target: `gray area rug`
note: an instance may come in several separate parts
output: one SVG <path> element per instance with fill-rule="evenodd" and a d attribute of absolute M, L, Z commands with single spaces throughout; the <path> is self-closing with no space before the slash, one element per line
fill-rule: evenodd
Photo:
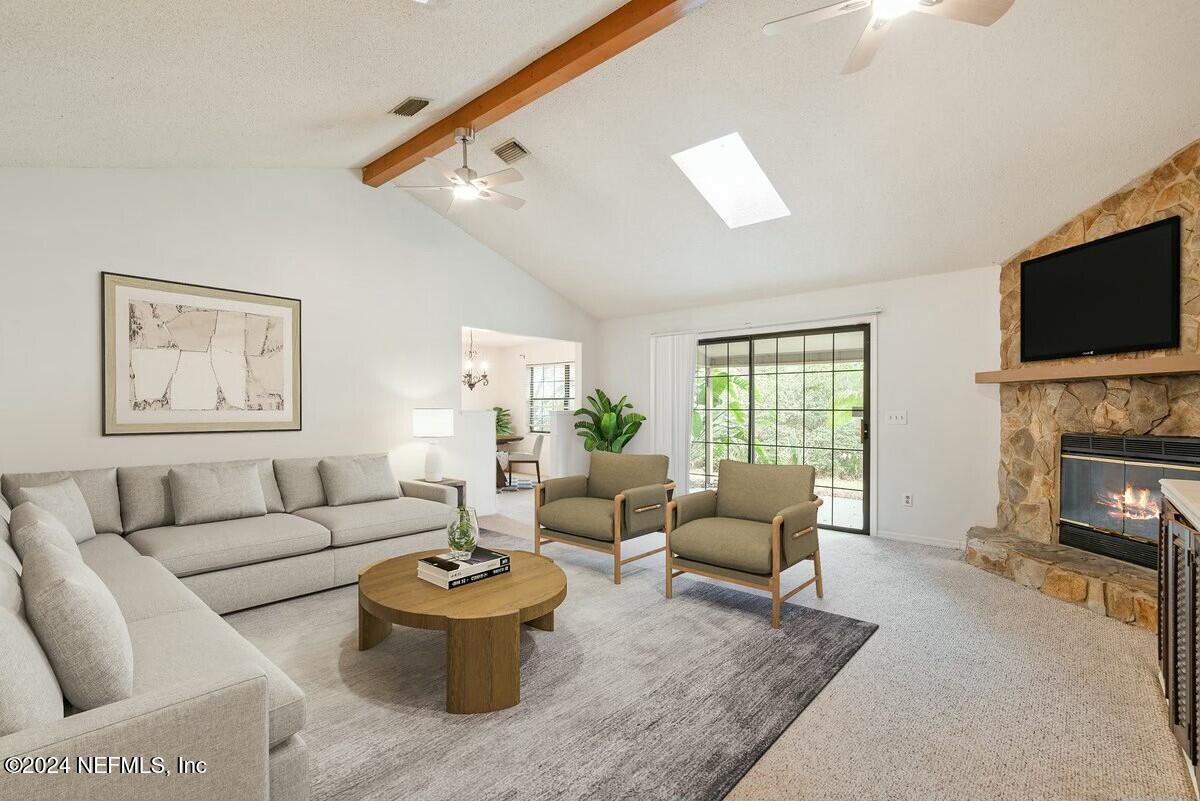
<path fill-rule="evenodd" d="M 784 605 L 782 631 L 769 628 L 770 598 L 726 585 L 680 577 L 672 601 L 664 598 L 662 556 L 627 565 L 621 587 L 611 584 L 611 561 L 605 555 L 553 544 L 544 551 L 568 574 L 568 596 L 557 612 L 554 633 L 523 628 L 521 704 L 487 715 L 459 716 L 444 712 L 445 634 L 397 627 L 386 641 L 367 652 L 356 651 L 357 588 L 347 587 L 230 615 L 227 619 L 291 676 L 307 693 L 308 722 L 302 733 L 312 753 L 313 799 L 583 799 L 721 799 L 875 632 L 876 625 L 790 603 Z M 528 543 L 486 531 L 481 542 L 490 547 L 528 549 Z M 417 535 L 412 551 L 444 545 L 444 535 Z"/>

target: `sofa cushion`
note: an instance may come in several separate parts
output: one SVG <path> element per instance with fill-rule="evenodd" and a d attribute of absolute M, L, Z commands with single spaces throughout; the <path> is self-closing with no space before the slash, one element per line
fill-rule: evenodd
<path fill-rule="evenodd" d="M 78 544 L 67 529 L 53 516 L 33 503 L 23 503 L 14 510 L 10 525 L 13 550 L 22 562 L 26 559 L 31 552 L 44 545 L 51 545 L 69 554 L 79 558 L 80 553 Z"/>
<path fill-rule="evenodd" d="M 42 485 L 30 485 L 17 488 L 14 492 L 14 499 L 18 504 L 32 503 L 55 517 L 68 531 L 77 543 L 82 542 L 97 536 L 90 511 L 78 485 L 73 478 L 68 477 L 58 482 Z"/>
<path fill-rule="evenodd" d="M 102 534 L 79 546 L 83 560 L 101 579 L 112 593 L 127 623 L 166 613 L 205 608 L 205 604 L 155 559 L 142 555 L 120 535 Z"/>
<path fill-rule="evenodd" d="M 252 464 L 258 469 L 268 514 L 283 512 L 283 504 L 270 460 L 239 460 L 225 462 L 178 465 L 164 465 L 116 468 L 124 531 L 128 533 L 142 529 L 173 525 L 175 518 L 169 483 L 169 472 L 172 467 L 187 466 L 202 466 L 207 467 Z"/>
<path fill-rule="evenodd" d="M 0 490 L 13 508 L 20 503 L 15 500 L 15 493 L 20 487 L 39 486 L 56 483 L 68 478 L 74 479 L 89 509 L 95 532 L 122 533 L 121 507 L 117 481 L 117 472 L 114 467 L 66 472 L 62 471 L 31 473 L 9 473 L 0 478 Z"/>
<path fill-rule="evenodd" d="M 417 498 L 404 497 L 342 506 L 326 506 L 300 510 L 297 515 L 316 522 L 330 530 L 332 545 L 338 547 L 447 527 L 454 514 L 454 509 L 444 504 Z"/>
<path fill-rule="evenodd" d="M 135 664 L 133 690 L 135 695 L 150 693 L 185 681 L 224 674 L 232 667 L 241 664 L 252 664 L 261 668 L 267 676 L 270 746 L 276 745 L 301 729 L 305 721 L 305 700 L 303 692 L 287 675 L 210 609 L 198 609 L 157 616 L 129 624 Z"/>
<path fill-rule="evenodd" d="M 224 465 L 174 467 L 169 470 L 168 479 L 174 515 L 174 523 L 178 526 L 262 516 L 267 513 L 265 499 L 257 467 L 252 464 Z"/>
<path fill-rule="evenodd" d="M 701 518 L 687 523 L 672 532 L 670 539 L 672 552 L 690 560 L 760 575 L 768 575 L 772 573 L 771 556 L 771 542 L 772 528 L 770 524 L 733 518 Z"/>
<path fill-rule="evenodd" d="M 541 506 L 539 512 L 539 523 L 546 528 L 611 543 L 614 539 L 613 526 L 613 500 L 577 497 L 557 500 Z"/>
<path fill-rule="evenodd" d="M 329 546 L 331 542 L 330 531 L 316 523 L 290 514 L 269 514 L 263 517 L 247 518 L 186 526 L 165 526 L 140 530 L 128 536 L 128 541 L 142 554 L 156 559 L 177 576 L 196 574 L 317 551 Z"/>
<path fill-rule="evenodd" d="M 591 497 L 611 500 L 624 490 L 654 483 L 666 483 L 669 460 L 665 455 L 634 455 L 592 451 L 587 486 L 587 494 Z"/>
<path fill-rule="evenodd" d="M 777 513 L 790 506 L 812 500 L 815 480 L 815 468 L 805 465 L 780 465 L 752 464 L 722 459 L 718 469 L 717 516 L 770 523 Z"/>
<path fill-rule="evenodd" d="M 333 457 L 321 459 L 318 466 L 328 505 L 336 506 L 399 498 L 399 487 L 385 454 L 344 457 Z"/>
<path fill-rule="evenodd" d="M 275 473 L 283 501 L 284 511 L 291 513 L 301 509 L 328 505 L 319 469 L 320 458 L 291 458 L 289 459 L 275 459 L 274 464 Z"/>
<path fill-rule="evenodd" d="M 112 594 L 97 575 L 82 560 L 53 547 L 38 547 L 23 558 L 21 583 L 26 616 L 50 662 L 66 699 L 79 710 L 89 710 L 130 697 L 133 684 L 133 656 L 127 625 Z"/>
<path fill-rule="evenodd" d="M 63 696 L 52 667 L 23 613 L 16 571 L 6 564 L 0 564 L 0 643 L 4 644 L 0 651 L 0 737 L 39 724 L 61 719 L 64 713 Z"/>

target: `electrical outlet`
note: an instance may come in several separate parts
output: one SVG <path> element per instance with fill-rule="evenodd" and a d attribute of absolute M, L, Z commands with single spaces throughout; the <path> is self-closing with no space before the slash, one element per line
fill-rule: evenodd
<path fill-rule="evenodd" d="M 906 507 L 913 507 L 913 495 L 910 493 L 904 493 L 902 496 L 902 505 Z"/>
<path fill-rule="evenodd" d="M 898 411 L 890 411 L 886 413 L 885 419 L 887 424 L 894 425 L 907 425 L 907 412 L 903 410 Z"/>

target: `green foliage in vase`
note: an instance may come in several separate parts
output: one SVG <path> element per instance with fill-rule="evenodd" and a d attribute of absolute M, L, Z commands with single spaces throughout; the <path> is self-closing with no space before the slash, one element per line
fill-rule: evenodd
<path fill-rule="evenodd" d="M 620 453 L 638 431 L 645 420 L 645 416 L 632 412 L 633 405 L 627 402 L 627 396 L 622 396 L 615 404 L 600 388 L 586 398 L 590 408 L 586 406 L 575 411 L 574 415 L 584 418 L 575 422 L 576 433 L 584 439 L 584 446 L 587 451 L 603 451 Z"/>
<path fill-rule="evenodd" d="M 475 522 L 469 509 L 460 506 L 455 517 L 447 528 L 448 545 L 453 551 L 464 552 L 473 551 L 478 542 L 478 534 Z"/>
<path fill-rule="evenodd" d="M 513 433 L 512 426 L 512 416 L 510 410 L 497 406 L 492 408 L 496 414 L 496 435 L 510 435 Z"/>

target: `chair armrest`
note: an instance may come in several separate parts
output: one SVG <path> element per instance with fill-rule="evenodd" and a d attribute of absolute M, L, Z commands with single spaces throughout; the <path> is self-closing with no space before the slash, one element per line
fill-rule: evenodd
<path fill-rule="evenodd" d="M 245 664 L 222 676 L 190 681 L 29 728 L 0 738 L 0 758 L 41 758 L 41 764 L 70 765 L 70 772 L 6 773 L 0 784 L 0 800 L 53 798 L 126 799 L 137 801 L 160 799 L 269 799 L 267 681 L 260 667 Z M 204 773 L 180 771 L 179 759 L 204 762 Z M 92 761 L 108 773 L 79 772 Z M 119 763 L 121 758 L 141 757 L 141 765 Z M 154 773 L 158 758 L 170 775 Z"/>
<path fill-rule="evenodd" d="M 676 498 L 670 503 L 674 514 L 671 524 L 671 528 L 677 528 L 693 520 L 712 517 L 716 517 L 716 507 L 717 493 L 711 489 L 699 492 L 691 493 Z"/>
<path fill-rule="evenodd" d="M 778 513 L 774 520 L 782 538 L 781 551 L 786 565 L 790 566 L 808 557 L 815 551 L 817 542 L 817 527 L 818 511 L 823 502 L 820 498 L 815 498 L 811 501 L 804 502 L 788 507 Z"/>
<path fill-rule="evenodd" d="M 668 492 L 667 485 L 657 483 L 624 490 L 619 497 L 623 497 L 623 528 L 626 535 L 637 535 L 662 530 L 665 523 L 666 506 L 668 502 Z"/>
<path fill-rule="evenodd" d="M 452 487 L 411 480 L 401 480 L 399 484 L 402 496 L 422 499 L 446 504 L 452 507 L 457 507 L 457 491 Z"/>
<path fill-rule="evenodd" d="M 588 476 L 584 475 L 577 475 L 544 480 L 535 493 L 535 499 L 540 498 L 540 503 L 544 504 L 565 498 L 580 497 L 586 496 Z"/>

